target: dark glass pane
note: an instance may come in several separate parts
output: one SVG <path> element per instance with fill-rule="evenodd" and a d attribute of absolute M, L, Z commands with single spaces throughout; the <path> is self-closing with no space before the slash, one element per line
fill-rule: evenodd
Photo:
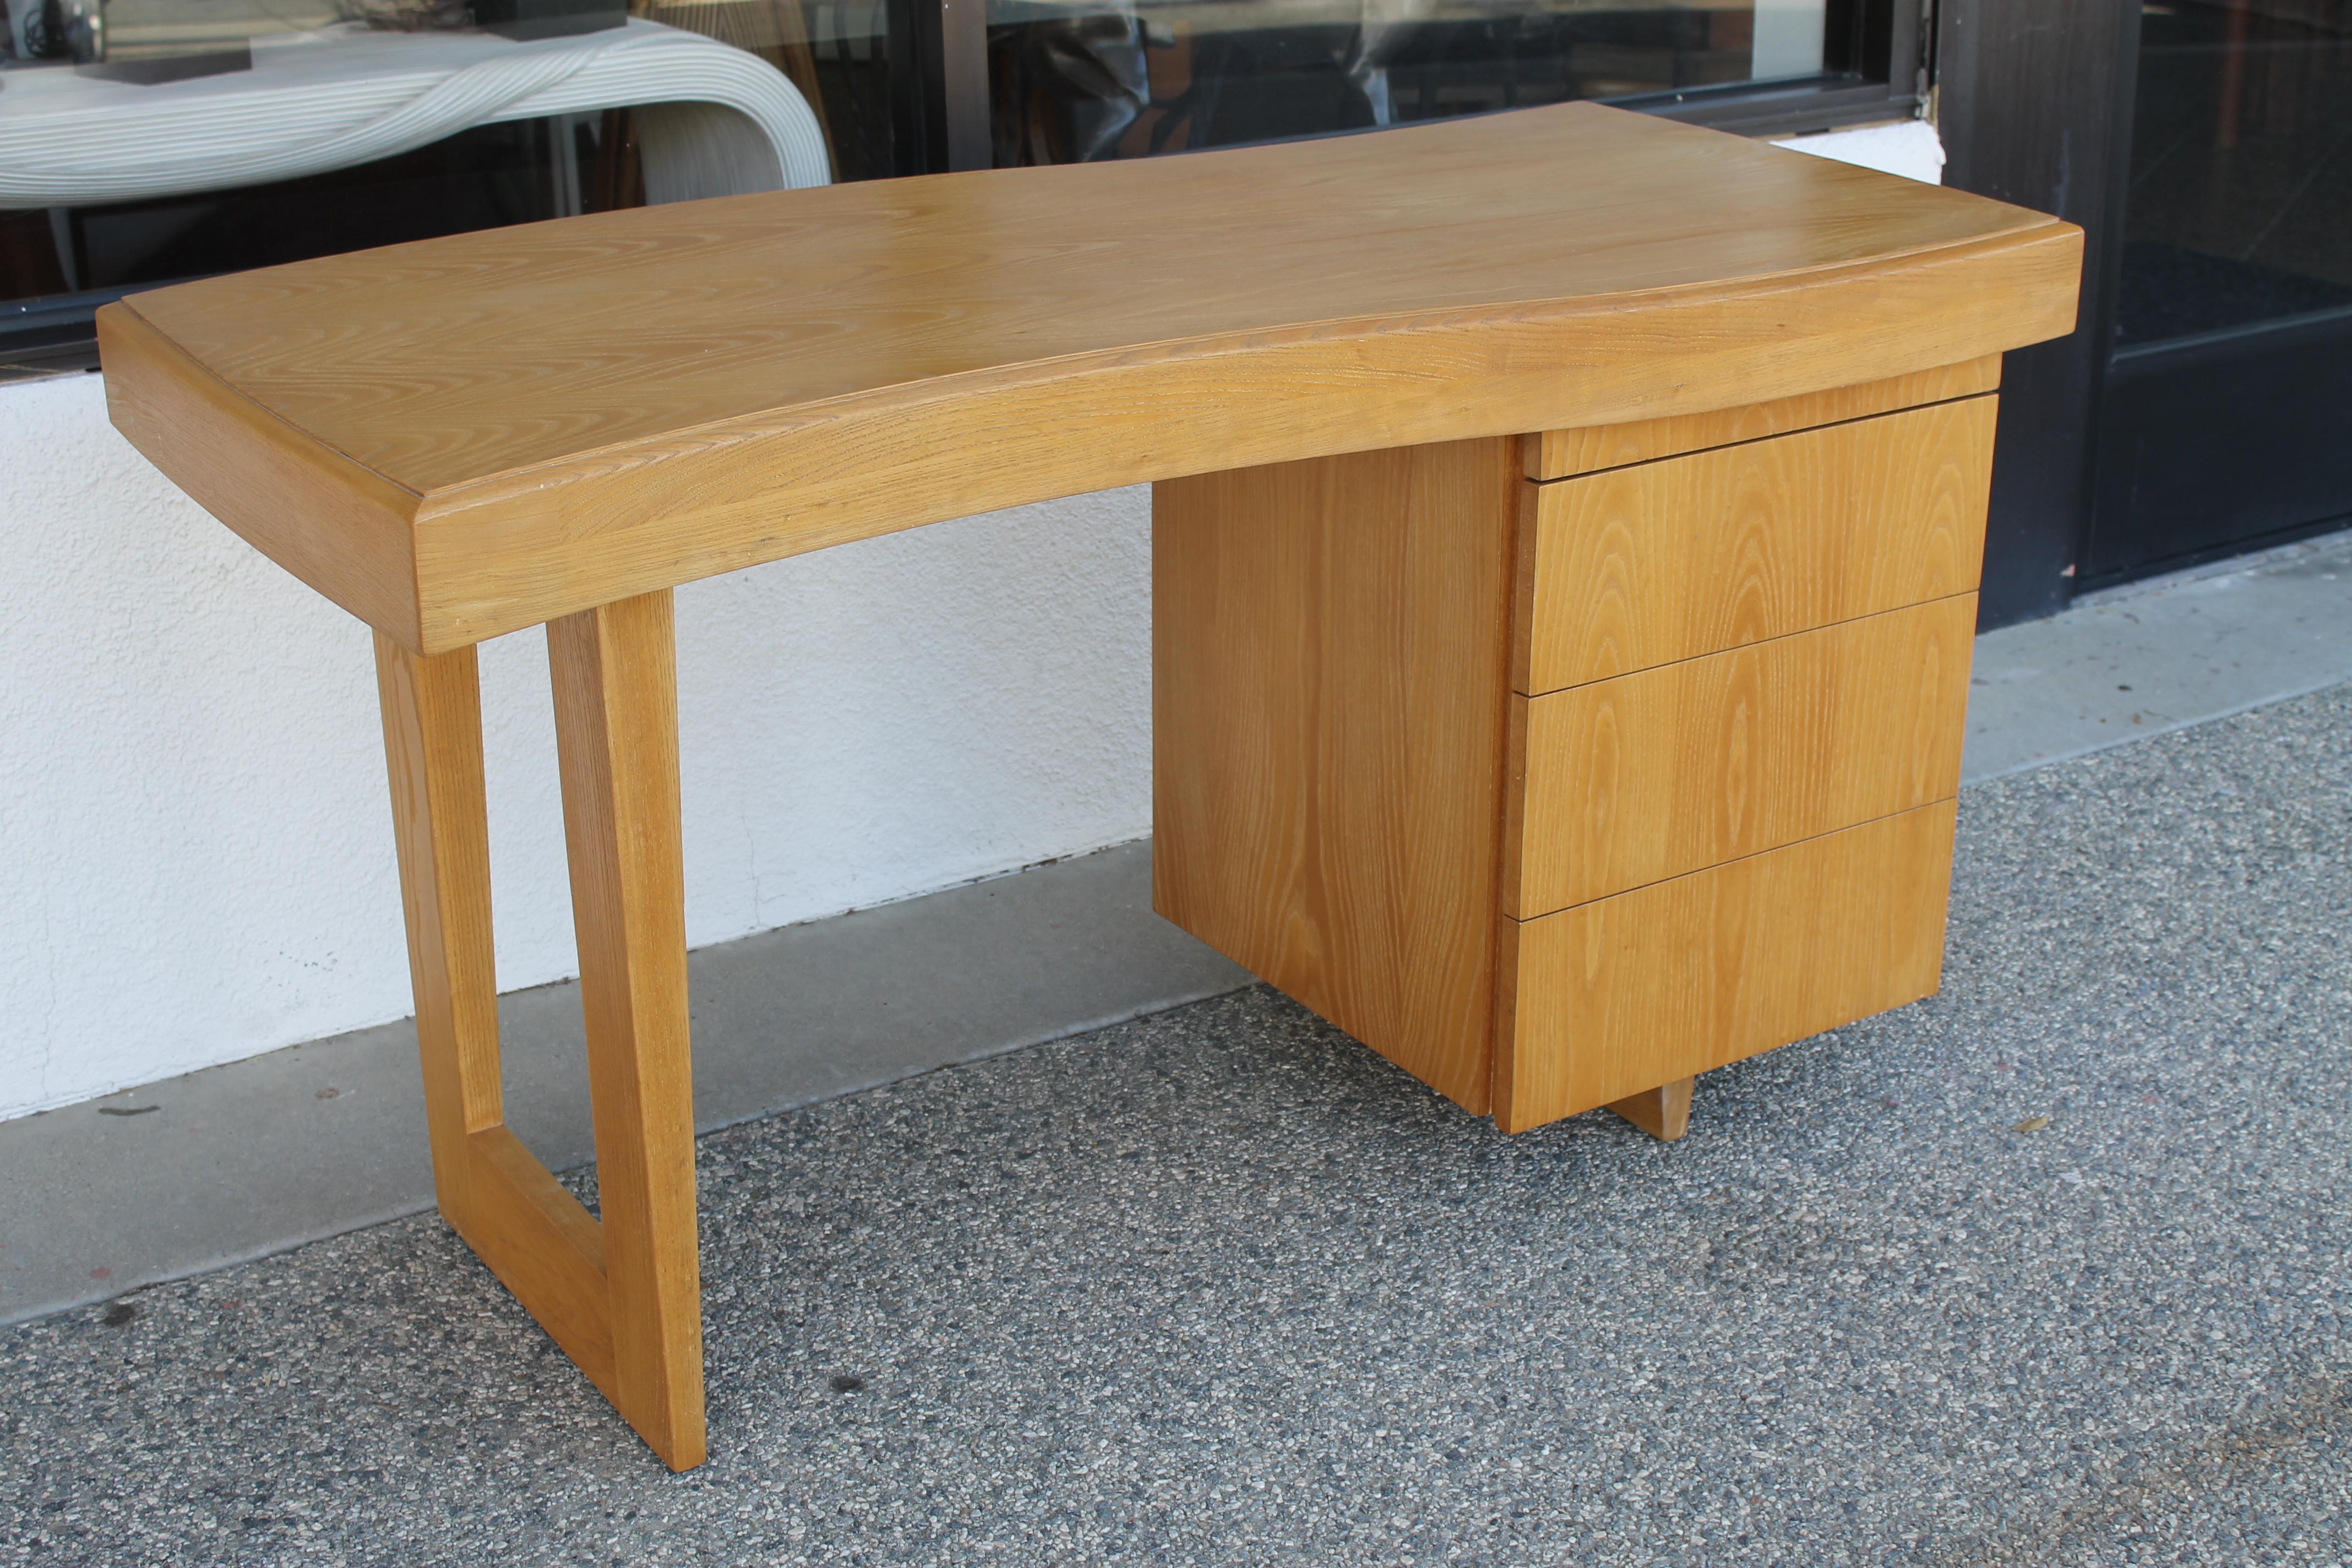
<path fill-rule="evenodd" d="M 2151 0 L 2143 8 L 2135 130 L 2116 332 L 2119 348 L 2352 306 L 2352 0 Z"/>
<path fill-rule="evenodd" d="M 0 359 L 89 339 L 91 310 L 128 288 L 488 227 L 631 205 L 659 198 L 767 186 L 782 165 L 787 183 L 889 175 L 896 166 L 887 0 L 0 0 L 9 22 L 0 32 Z M 437 83 L 471 72 L 480 83 L 413 146 L 381 127 L 421 115 Z M 674 90 L 684 79 L 732 109 L 624 108 L 653 79 Z M 577 79 L 565 113 L 502 120 L 531 94 Z M 353 147 L 348 161 L 309 153 L 313 145 Z M 559 54 L 573 69 L 551 75 L 543 67 Z M 743 55 L 765 63 L 744 76 Z"/>
<path fill-rule="evenodd" d="M 1254 142 L 1568 100 L 1822 74 L 1827 0 L 987 0 L 994 160 L 999 166 L 1144 155 L 1188 148 Z"/>

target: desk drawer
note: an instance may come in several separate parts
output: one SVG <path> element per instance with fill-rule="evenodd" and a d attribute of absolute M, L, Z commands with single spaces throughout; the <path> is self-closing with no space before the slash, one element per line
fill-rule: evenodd
<path fill-rule="evenodd" d="M 1997 354 L 1878 381 L 1704 413 L 1606 426 L 1547 431 L 1526 439 L 1522 452 L 1525 478 L 1549 480 L 1853 420 L 1998 390 L 2001 360 Z"/>
<path fill-rule="evenodd" d="M 1535 695 L 1976 589 L 1979 572 L 1997 397 L 1979 396 L 1526 487 L 1513 670 L 1517 691 Z"/>
<path fill-rule="evenodd" d="M 1525 1130 L 1751 1056 L 1932 994 L 1939 984 L 1956 805 L 1949 800 L 1524 922 L 1504 920 L 1500 948 L 1494 1115 L 1506 1132 Z"/>
<path fill-rule="evenodd" d="M 1977 596 L 1968 594 L 1533 698 L 1513 697 L 1505 826 L 1503 910 L 1519 918 L 1539 915 L 1952 796 L 1957 791 Z"/>

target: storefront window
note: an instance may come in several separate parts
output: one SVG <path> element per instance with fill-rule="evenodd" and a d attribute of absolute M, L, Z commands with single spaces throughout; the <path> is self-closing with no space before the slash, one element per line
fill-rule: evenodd
<path fill-rule="evenodd" d="M 2077 564 L 2078 583 L 2101 585 L 2352 521 L 2352 446 L 2344 434 L 2352 405 L 2352 0 L 2148 0 L 2140 5 L 2130 151 L 2108 357 L 2096 391 L 2092 507 Z"/>
<path fill-rule="evenodd" d="M 106 300 L 159 283 L 453 233 L 644 204 L 952 168 L 1126 157 L 1364 129 L 1583 98 L 1699 97 L 1869 79 L 1860 109 L 1881 113 L 1911 85 L 1904 67 L 1911 0 L 0 0 L 0 376 L 92 363 L 91 315 Z M 1854 64 L 1874 47 L 1876 75 Z"/>
<path fill-rule="evenodd" d="M 0 51 L 0 369 L 37 370 L 87 359 L 96 306 L 142 286 L 415 239 L 639 204 L 896 174 L 888 32 L 880 0 L 0 0 L 8 22 Z"/>
<path fill-rule="evenodd" d="M 1582 99 L 1614 99 L 1686 89 L 1819 77 L 1823 72 L 1828 0 L 987 0 L 994 163 L 1003 164 L 1081 161 L 1289 138 Z"/>
<path fill-rule="evenodd" d="M 2143 6 L 2131 169 L 2116 331 L 2119 346 L 2131 347 L 2305 314 L 2352 309 L 2352 4 L 2332 0 L 2256 5 L 2245 0 L 2169 0 Z"/>

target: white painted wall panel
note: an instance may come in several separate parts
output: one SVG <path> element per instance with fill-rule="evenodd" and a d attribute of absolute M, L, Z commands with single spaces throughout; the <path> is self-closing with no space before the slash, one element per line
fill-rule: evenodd
<path fill-rule="evenodd" d="M 1940 184 L 1945 158 L 1937 129 L 1926 121 L 1907 120 L 1788 139 L 1776 143 L 1810 154 L 1893 174 L 1925 183 Z"/>
<path fill-rule="evenodd" d="M 96 375 L 0 387 L 0 1115 L 13 1115 L 406 1015 L 409 1004 L 367 632 L 205 516 L 111 431 Z M 1139 837 L 1149 831 L 1148 493 L 1139 488 L 950 522 L 680 589 L 678 613 L 689 941 L 698 946 Z M 573 973 L 543 637 L 534 630 L 485 646 L 483 661 L 500 984 L 519 988 Z"/>

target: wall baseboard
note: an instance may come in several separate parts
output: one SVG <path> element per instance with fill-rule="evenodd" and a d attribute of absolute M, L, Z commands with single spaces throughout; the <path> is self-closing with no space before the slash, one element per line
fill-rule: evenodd
<path fill-rule="evenodd" d="M 1150 911 L 1150 842 L 1140 841 L 894 904 L 753 935 L 690 954 L 697 1126 L 709 1130 L 1230 991 L 1251 982 L 1246 973 Z M 433 1201 L 413 1024 L 404 1021 L 286 1048 L 0 1124 L 0 1324 L 44 1315 L 430 1208 Z M 510 993 L 500 999 L 509 1117 L 518 1134 L 556 1171 L 588 1163 L 593 1148 L 577 984 L 564 983 Z"/>

